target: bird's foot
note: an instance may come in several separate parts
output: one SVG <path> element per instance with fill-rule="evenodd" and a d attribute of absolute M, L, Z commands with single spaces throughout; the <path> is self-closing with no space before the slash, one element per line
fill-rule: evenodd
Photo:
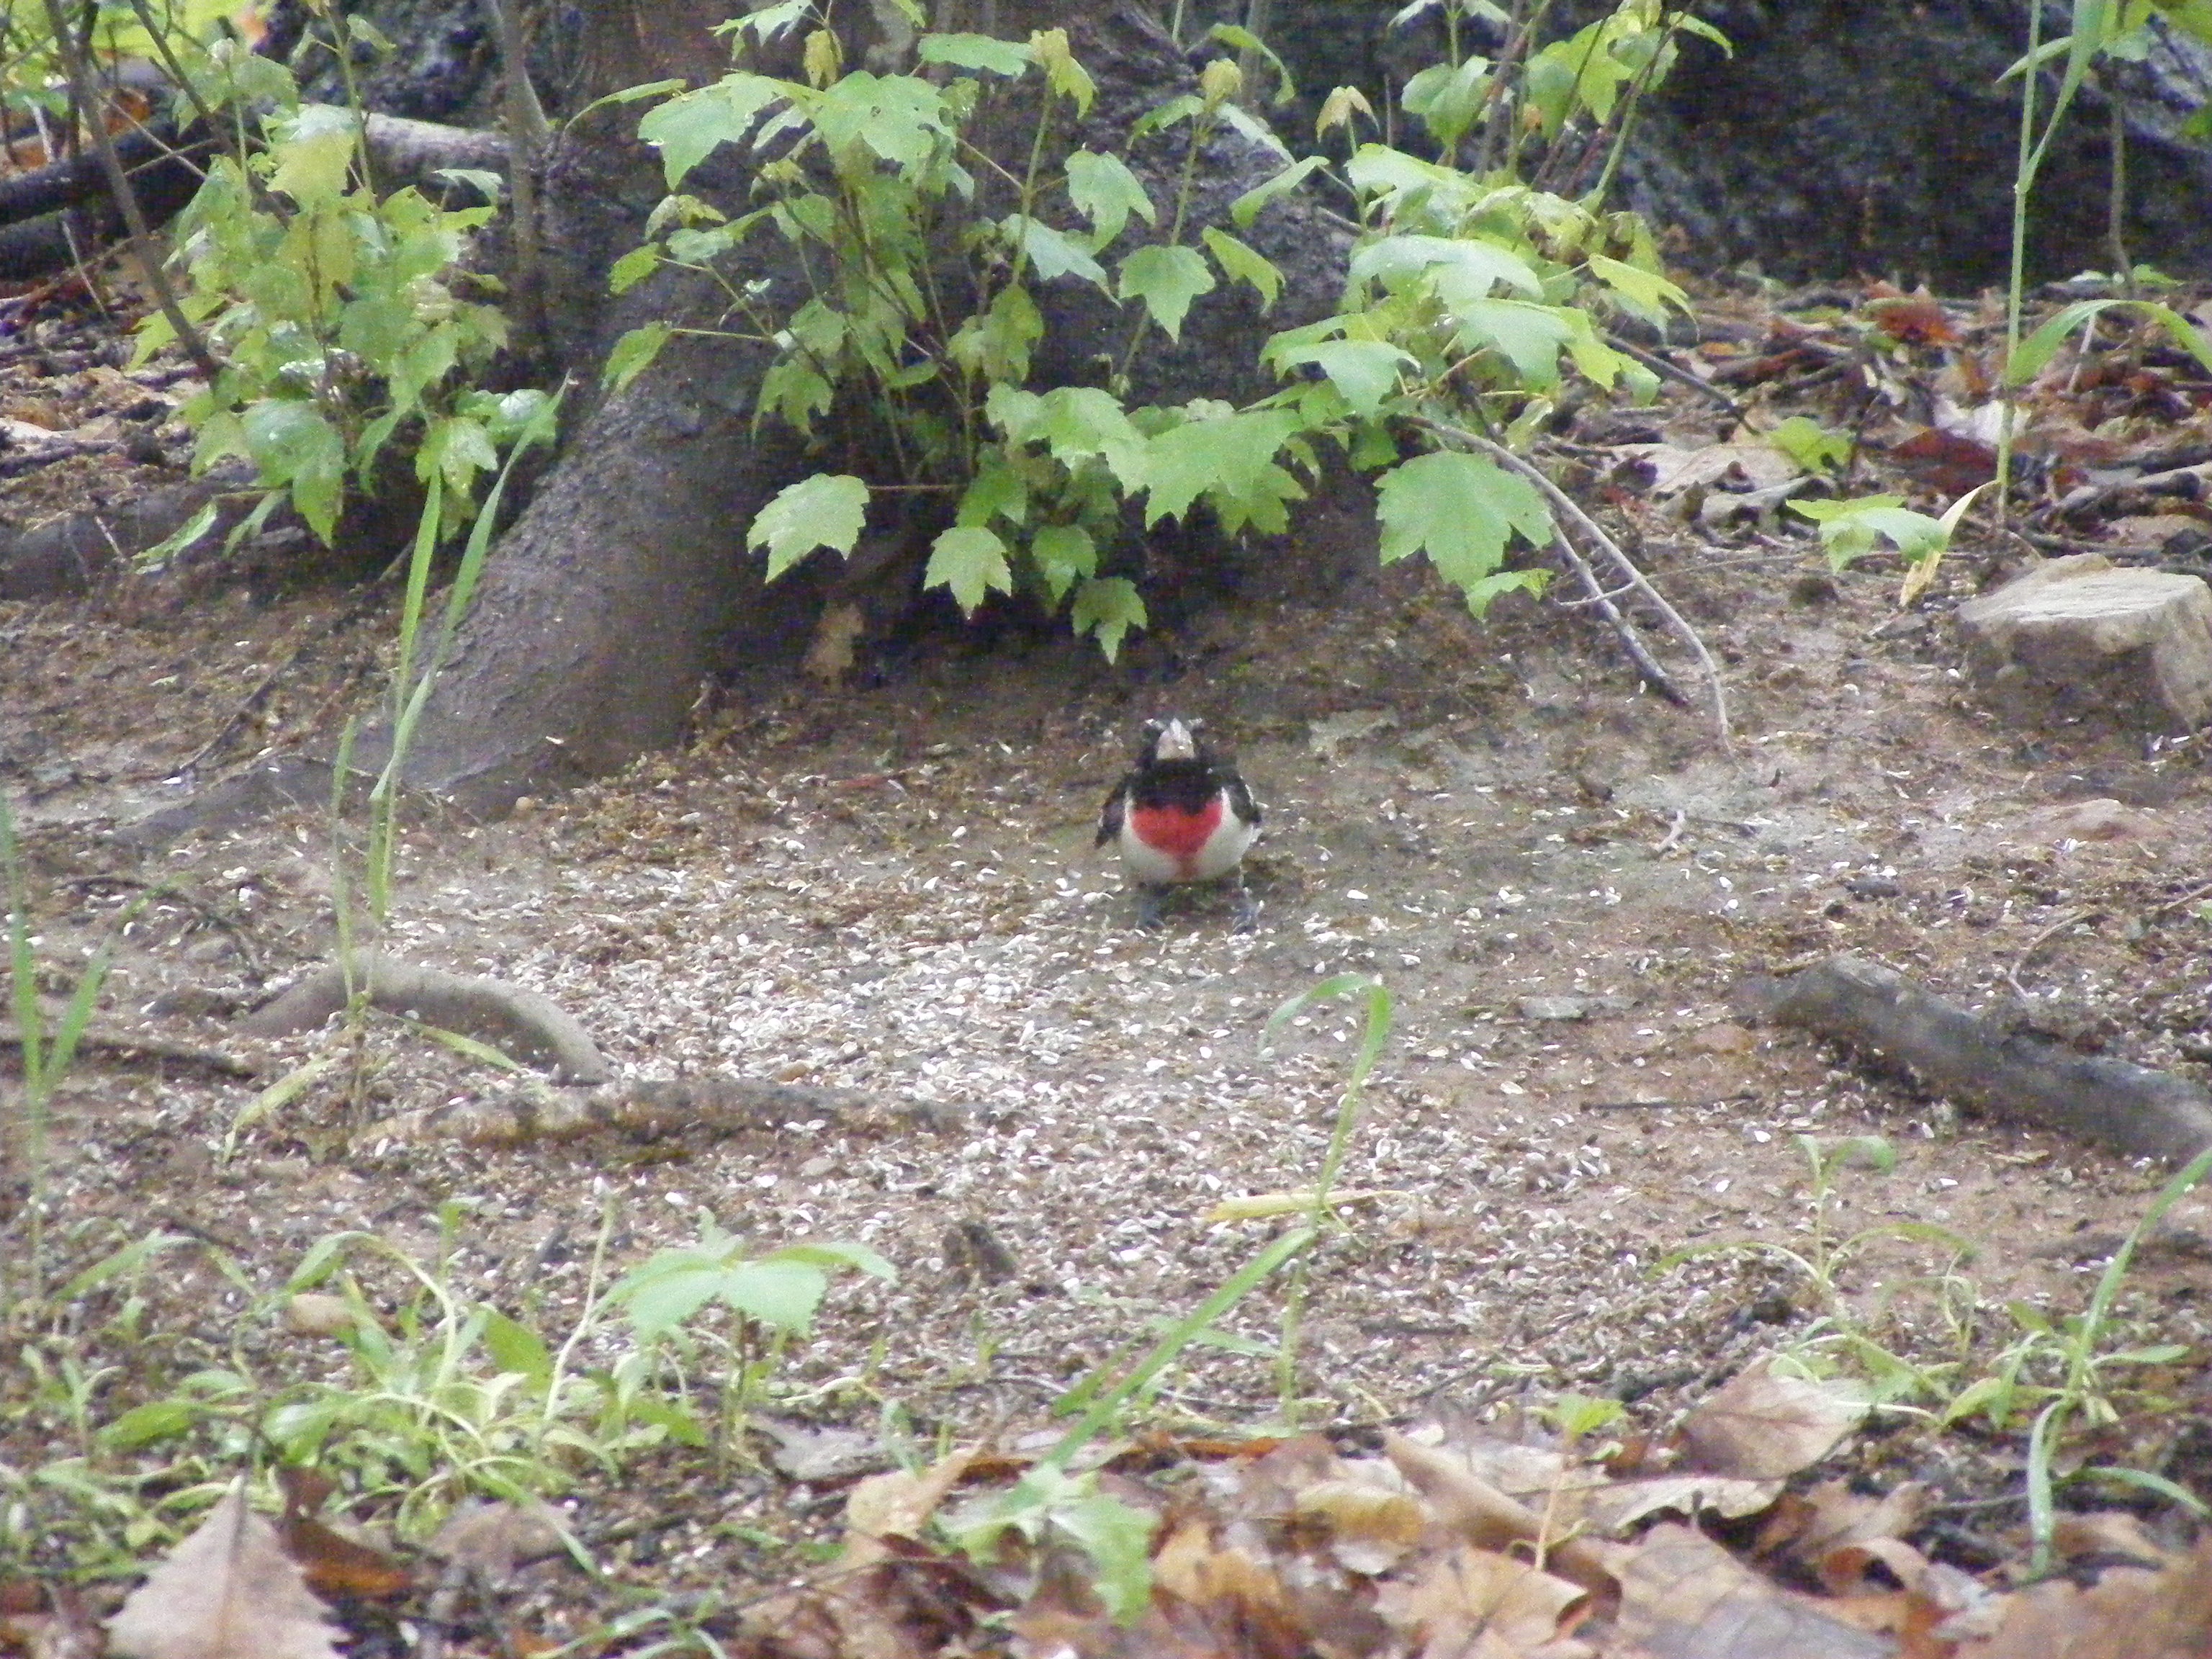
<path fill-rule="evenodd" d="M 1139 927 L 1148 930 L 1156 930 L 1164 924 L 1164 889 L 1144 884 L 1135 886 L 1136 902 L 1136 923 Z"/>
<path fill-rule="evenodd" d="M 1240 933 L 1253 933 L 1258 927 L 1261 907 L 1259 902 L 1253 898 L 1240 877 L 1234 886 L 1231 896 L 1236 918 L 1232 930 Z"/>

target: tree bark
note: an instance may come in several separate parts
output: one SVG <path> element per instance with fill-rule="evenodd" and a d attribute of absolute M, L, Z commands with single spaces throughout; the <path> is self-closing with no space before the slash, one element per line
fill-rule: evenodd
<path fill-rule="evenodd" d="M 480 812 L 502 811 L 520 794 L 597 776 L 677 739 L 719 648 L 753 653 L 781 644 L 795 659 L 815 587 L 789 580 L 769 588 L 744 540 L 746 526 L 774 493 L 808 471 L 805 445 L 773 420 L 754 426 L 753 394 L 770 355 L 733 341 L 682 336 L 625 392 L 581 412 L 557 467 L 495 550 L 406 762 L 408 779 Z M 547 168 L 548 243 L 564 261 L 549 283 L 555 337 L 572 365 L 595 365 L 621 331 L 653 313 L 710 323 L 713 301 L 703 283 L 656 280 L 614 305 L 602 304 L 606 265 L 635 242 L 661 188 L 657 160 L 609 131 L 568 138 Z M 1247 239 L 1282 265 L 1291 279 L 1273 315 L 1263 317 L 1247 289 L 1222 286 L 1194 305 L 1178 344 L 1147 351 L 1134 398 L 1247 398 L 1267 388 L 1256 356 L 1267 331 L 1322 314 L 1336 298 L 1347 241 L 1316 204 L 1292 200 L 1269 208 Z M 1075 27 L 1077 52 L 1100 88 L 1088 127 L 1118 149 L 1135 118 L 1191 82 L 1190 69 L 1148 14 L 1117 4 Z M 1119 349 L 1131 320 L 1089 286 L 1063 279 L 1039 295 L 1048 328 L 1036 368 L 1039 385 L 1095 379 L 1097 355 Z M 1225 221 L 1227 203 L 1280 169 L 1280 156 L 1225 129 L 1201 156 L 1189 225 Z M 626 8 L 612 8 L 599 26 L 617 78 L 674 66 Z M 1141 142 L 1130 159 L 1169 217 L 1183 152 L 1174 137 Z M 746 172 L 725 152 L 685 184 L 729 205 L 744 200 Z M 739 274 L 795 291 L 796 274 L 763 252 Z M 988 137 L 1021 163 L 1028 128 L 1011 119 Z"/>

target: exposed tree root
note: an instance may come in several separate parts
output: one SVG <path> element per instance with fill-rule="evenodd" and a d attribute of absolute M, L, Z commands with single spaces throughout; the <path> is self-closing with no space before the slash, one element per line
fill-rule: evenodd
<path fill-rule="evenodd" d="M 354 977 L 365 991 L 369 1006 L 389 1013 L 409 1017 L 492 1043 L 518 1060 L 545 1066 L 557 1079 L 573 1084 L 598 1085 L 607 1082 L 611 1072 L 590 1036 L 573 1017 L 540 994 L 487 977 L 459 975 L 374 955 L 362 955 L 354 962 Z M 251 1036 L 276 1036 L 316 1028 L 348 1005 L 347 972 L 340 962 L 317 969 L 270 1003 L 241 1019 L 238 1028 Z"/>
<path fill-rule="evenodd" d="M 1759 978 L 1738 987 L 1737 1001 L 1752 1012 L 1881 1056 L 1915 1073 L 1930 1089 L 2002 1118 L 2029 1123 L 2106 1146 L 2124 1155 L 2184 1162 L 2212 1144 L 2212 1096 L 2179 1077 L 2103 1057 L 2081 1054 L 2043 1035 L 1969 1012 L 1872 963 L 1843 954 L 1783 979 Z"/>

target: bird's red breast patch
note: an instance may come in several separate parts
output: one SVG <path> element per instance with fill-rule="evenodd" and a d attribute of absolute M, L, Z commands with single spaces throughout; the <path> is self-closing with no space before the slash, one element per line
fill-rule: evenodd
<path fill-rule="evenodd" d="M 1222 821 L 1224 805 L 1218 792 L 1195 813 L 1176 806 L 1135 806 L 1131 814 L 1132 827 L 1138 839 L 1160 853 L 1186 863 L 1197 856 Z"/>

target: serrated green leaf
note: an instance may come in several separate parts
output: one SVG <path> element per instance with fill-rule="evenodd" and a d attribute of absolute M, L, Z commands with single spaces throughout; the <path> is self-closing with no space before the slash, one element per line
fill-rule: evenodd
<path fill-rule="evenodd" d="M 1094 1491 L 1071 1502 L 1056 1504 L 1050 1512 L 1052 1522 L 1080 1544 L 1097 1571 L 1091 1582 L 1110 1616 L 1124 1626 L 1134 1624 L 1151 1605 L 1152 1576 L 1148 1547 L 1159 1518 L 1108 1494 Z"/>
<path fill-rule="evenodd" d="M 627 331 L 610 353 L 602 374 L 603 383 L 610 391 L 622 391 L 652 363 L 675 331 L 670 324 L 656 321 Z"/>
<path fill-rule="evenodd" d="M 1027 516 L 1029 496 L 1027 483 L 1021 471 L 995 452 L 985 454 L 963 495 L 956 514 L 956 524 L 970 526 L 988 526 L 994 518 L 1003 517 L 1018 526 Z"/>
<path fill-rule="evenodd" d="M 1686 292 L 1662 275 L 1607 256 L 1592 254 L 1586 262 L 1590 271 L 1638 315 L 1656 325 L 1663 324 L 1669 306 L 1687 315 L 1692 311 Z"/>
<path fill-rule="evenodd" d="M 1206 106 L 1196 94 L 1186 94 L 1170 99 L 1142 114 L 1131 128 L 1131 139 L 1133 143 L 1158 131 L 1163 131 L 1201 112 Z"/>
<path fill-rule="evenodd" d="M 1563 309 L 1516 300 L 1484 299 L 1462 301 L 1454 306 L 1455 343 L 1462 351 L 1486 346 L 1497 351 L 1510 362 L 1522 386 L 1537 388 L 1549 388 L 1559 382 L 1559 353 L 1572 339 L 1575 331 Z"/>
<path fill-rule="evenodd" d="M 1270 179 L 1238 197 L 1231 205 L 1231 217 L 1239 230 L 1249 230 L 1261 211 L 1272 202 L 1299 186 L 1310 173 L 1327 164 L 1324 157 L 1309 156 L 1291 164 Z"/>
<path fill-rule="evenodd" d="M 1079 117 L 1086 115 L 1097 93 L 1094 81 L 1070 50 L 1066 29 L 1054 28 L 1032 32 L 1028 46 L 1036 61 L 1044 68 L 1049 86 L 1055 94 L 1069 99 L 1075 106 Z"/>
<path fill-rule="evenodd" d="M 1836 501 L 1790 501 L 1790 510 L 1819 523 L 1820 538 L 1832 566 L 1838 570 L 1873 550 L 1878 538 L 1889 540 L 1908 561 L 1917 562 L 1939 554 L 1948 543 L 1950 532 L 1942 521 L 1903 507 L 1901 496 L 1877 495 Z"/>
<path fill-rule="evenodd" d="M 1450 451 L 1417 456 L 1384 474 L 1379 482 L 1377 514 L 1382 531 L 1379 556 L 1385 564 L 1424 551 L 1443 575 L 1460 587 L 1472 605 L 1498 590 L 1497 577 L 1509 544 L 1516 537 L 1540 548 L 1554 534 L 1550 512 L 1543 498 L 1529 482 L 1484 458 Z"/>
<path fill-rule="evenodd" d="M 302 206 L 333 200 L 345 191 L 357 143 L 358 118 L 343 105 L 313 104 L 301 106 L 296 112 L 278 118 L 271 125 L 274 166 L 268 180 L 269 188 L 288 195 Z"/>
<path fill-rule="evenodd" d="M 694 167 L 722 143 L 744 143 L 762 113 L 787 96 L 790 89 L 784 83 L 760 75 L 741 72 L 728 76 L 714 85 L 678 96 L 647 112 L 639 124 L 639 137 L 661 151 L 668 189 L 674 191 Z"/>
<path fill-rule="evenodd" d="M 878 76 L 865 70 L 844 74 L 816 99 L 810 112 L 815 126 L 834 153 L 842 154 L 858 145 L 904 169 L 914 170 L 934 157 L 951 137 L 942 90 L 913 76 Z"/>
<path fill-rule="evenodd" d="M 1017 214 L 1007 216 L 1000 224 L 1008 239 L 1020 248 L 1039 278 L 1047 281 L 1066 275 L 1077 275 L 1104 291 L 1108 290 L 1107 275 L 1093 257 L 1075 239 L 1032 217 Z"/>
<path fill-rule="evenodd" d="M 801 1335 L 808 1329 L 828 1287 L 828 1278 L 821 1267 L 799 1260 L 766 1258 L 738 1264 L 723 1274 L 716 1289 L 720 1298 L 744 1316 L 775 1330 Z"/>
<path fill-rule="evenodd" d="M 802 434 L 811 432 L 815 415 L 826 412 L 834 404 L 835 388 L 809 360 L 790 356 L 775 362 L 762 375 L 758 388 L 760 415 L 774 413 Z"/>
<path fill-rule="evenodd" d="M 332 534 L 342 492 L 346 458 L 343 437 L 313 404 L 292 399 L 264 398 L 246 410 L 241 420 L 242 436 L 247 453 L 259 469 L 264 485 L 290 484 L 295 504 L 318 537 L 327 544 Z"/>
<path fill-rule="evenodd" d="M 1420 120 L 1447 157 L 1483 111 L 1487 100 L 1492 70 L 1489 60 L 1469 54 L 1458 64 L 1432 64 L 1408 78 L 1400 95 L 1401 106 Z"/>
<path fill-rule="evenodd" d="M 1183 421 L 1154 434 L 1147 443 L 1144 478 L 1147 491 L 1146 523 L 1182 514 L 1203 494 L 1229 534 L 1250 525 L 1273 534 L 1288 526 L 1284 502 L 1304 497 L 1304 489 L 1275 461 L 1284 445 L 1303 423 L 1296 413 L 1277 409 L 1263 409 Z"/>
<path fill-rule="evenodd" d="M 1181 325 L 1193 301 L 1216 287 L 1215 278 L 1200 254 L 1190 246 L 1152 245 L 1137 248 L 1120 264 L 1119 295 L 1124 300 L 1140 299 L 1153 319 L 1171 339 L 1179 339 Z"/>
<path fill-rule="evenodd" d="M 1018 385 L 1028 378 L 1033 346 L 1043 333 L 1043 318 L 1025 288 L 1017 283 L 1002 288 L 981 319 L 969 318 L 951 343 L 951 354 L 957 363 L 998 385 Z"/>
<path fill-rule="evenodd" d="M 1070 622 L 1077 635 L 1092 634 L 1109 663 L 1114 662 L 1127 633 L 1132 629 L 1142 629 L 1148 624 L 1147 611 L 1134 584 L 1122 577 L 1085 579 L 1077 589 Z"/>
<path fill-rule="evenodd" d="M 1219 228 L 1208 226 L 1201 233 L 1204 242 L 1227 277 L 1249 283 L 1261 296 L 1262 313 L 1273 308 L 1285 282 L 1280 269 L 1248 245 Z"/>
<path fill-rule="evenodd" d="M 1850 460 L 1853 446 L 1850 434 L 1832 430 L 1803 415 L 1790 416 L 1764 435 L 1768 444 L 1808 471 L 1826 471 L 1838 470 Z"/>
<path fill-rule="evenodd" d="M 1455 307 L 1487 296 L 1499 283 L 1539 299 L 1544 289 L 1534 270 L 1521 254 L 1494 243 L 1474 239 L 1449 238 L 1420 234 L 1387 236 L 1356 252 L 1346 273 L 1352 286 L 1376 279 L 1394 287 L 1410 278 L 1425 277 L 1433 283 L 1440 297 Z"/>
<path fill-rule="evenodd" d="M 1157 222 L 1157 210 L 1141 182 L 1118 155 L 1080 149 L 1069 155 L 1066 164 L 1066 188 L 1071 204 L 1091 223 L 1094 248 L 1103 247 L 1119 236 L 1132 213 L 1151 224 Z"/>
<path fill-rule="evenodd" d="M 772 580 L 818 548 L 828 547 L 842 554 L 850 554 L 865 525 L 869 491 L 865 481 L 852 476 L 817 473 L 783 489 L 756 514 L 748 532 L 747 546 L 768 550 L 767 580 Z"/>
<path fill-rule="evenodd" d="M 1012 580 L 1006 545 L 995 533 L 983 527 L 955 526 L 937 536 L 925 574 L 925 586 L 947 586 L 963 612 L 972 615 L 992 590 L 1012 593 Z"/>
<path fill-rule="evenodd" d="M 1043 441 L 1052 455 L 1072 471 L 1093 455 L 1103 459 L 1125 491 L 1139 489 L 1146 474 L 1147 442 L 1120 402 L 1102 387 L 1057 386 L 1038 400 L 1023 441 Z"/>
<path fill-rule="evenodd" d="M 1224 22 L 1215 24 L 1208 30 L 1209 37 L 1242 54 L 1248 54 L 1263 60 L 1273 71 L 1279 85 L 1269 101 L 1279 106 L 1295 101 L 1297 96 L 1296 82 L 1288 65 L 1262 38 L 1242 25 Z"/>
<path fill-rule="evenodd" d="M 1094 539 L 1087 530 L 1078 525 L 1049 525 L 1036 529 L 1030 541 L 1030 556 L 1054 607 L 1060 604 L 1075 582 L 1096 573 L 1097 556 Z"/>
<path fill-rule="evenodd" d="M 916 52 L 921 62 L 1015 77 L 1024 74 L 1032 61 L 1029 50 L 1017 43 L 976 33 L 931 33 L 921 36 Z"/>
<path fill-rule="evenodd" d="M 1043 408 L 1043 397 L 1002 380 L 993 382 L 985 396 L 984 414 L 1010 443 L 1019 445 L 1029 441 Z"/>
<path fill-rule="evenodd" d="M 611 294 L 620 295 L 652 273 L 660 263 L 659 249 L 647 246 L 634 249 L 617 260 L 610 270 L 609 283 Z"/>
<path fill-rule="evenodd" d="M 1271 343 L 1267 357 L 1283 374 L 1305 363 L 1318 368 L 1337 388 L 1351 409 L 1361 417 L 1371 419 L 1378 414 L 1382 402 L 1398 389 L 1401 369 L 1419 369 L 1419 362 L 1410 352 L 1382 340 L 1334 340 L 1287 345 L 1278 350 Z"/>
<path fill-rule="evenodd" d="M 1287 166 L 1294 158 L 1279 137 L 1267 123 L 1237 103 L 1232 101 L 1221 105 L 1217 112 L 1221 121 L 1246 139 L 1255 148 L 1269 153 Z"/>

